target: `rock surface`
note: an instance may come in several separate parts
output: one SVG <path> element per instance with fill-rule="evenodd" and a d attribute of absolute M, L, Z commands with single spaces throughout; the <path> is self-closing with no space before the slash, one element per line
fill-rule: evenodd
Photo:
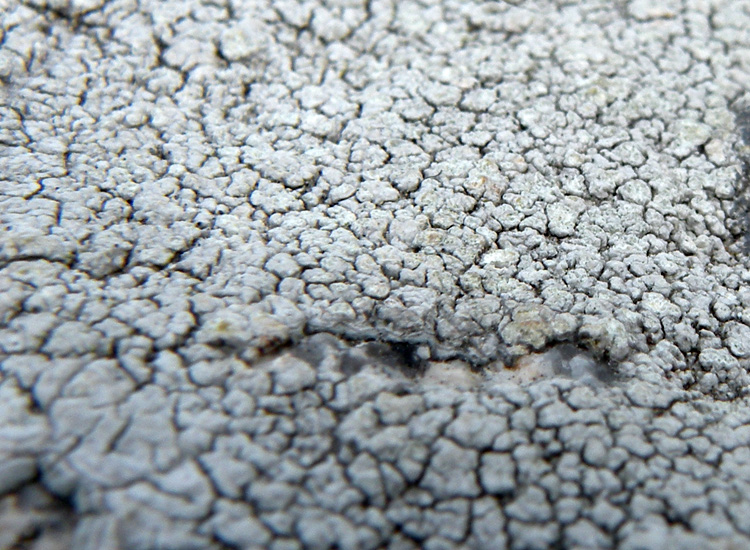
<path fill-rule="evenodd" d="M 262 1 L 0 0 L 0 518 L 2 545 L 23 547 L 126 548 L 721 548 L 750 544 L 748 473 L 750 354 L 747 166 L 750 162 L 750 4 L 745 1 L 514 2 Z"/>

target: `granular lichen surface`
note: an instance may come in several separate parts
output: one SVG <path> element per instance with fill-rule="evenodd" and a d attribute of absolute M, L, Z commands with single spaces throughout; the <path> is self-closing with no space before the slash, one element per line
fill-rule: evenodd
<path fill-rule="evenodd" d="M 91 549 L 316 548 L 730 548 L 750 545 L 750 409 L 745 392 L 750 382 L 750 195 L 750 3 L 746 1 L 496 2 L 347 0 L 265 1 L 0 0 L 0 547 Z"/>

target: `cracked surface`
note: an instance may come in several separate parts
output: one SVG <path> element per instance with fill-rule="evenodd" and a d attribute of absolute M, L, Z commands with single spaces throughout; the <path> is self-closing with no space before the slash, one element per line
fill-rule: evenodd
<path fill-rule="evenodd" d="M 346 548 L 731 548 L 749 544 L 748 512 L 750 319 L 747 169 L 750 153 L 750 3 L 743 1 L 525 3 L 342 1 L 161 2 L 122 0 L 0 0 L 0 462 L 0 523 L 4 545 L 33 548 Z"/>

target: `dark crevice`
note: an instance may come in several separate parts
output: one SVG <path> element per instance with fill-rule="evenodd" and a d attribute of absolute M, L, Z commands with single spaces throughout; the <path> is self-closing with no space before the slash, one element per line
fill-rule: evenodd
<path fill-rule="evenodd" d="M 45 547 L 71 547 L 74 532 L 78 519 L 71 499 L 56 496 L 46 489 L 38 477 L 0 498 L 0 514 L 3 518 L 3 540 L 10 543 L 9 550 L 28 550 Z"/>

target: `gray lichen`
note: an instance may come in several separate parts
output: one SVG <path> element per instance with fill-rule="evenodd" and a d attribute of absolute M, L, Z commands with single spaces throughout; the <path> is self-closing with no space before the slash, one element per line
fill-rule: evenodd
<path fill-rule="evenodd" d="M 554 2 L 438 2 L 156 1 L 9 1 L 0 11 L 0 500 L 0 520 L 13 545 L 47 544 L 57 518 L 77 518 L 66 534 L 74 548 L 353 548 L 746 547 L 750 536 L 746 479 L 749 369 L 750 264 L 742 243 L 747 231 L 748 85 L 748 2 Z"/>

